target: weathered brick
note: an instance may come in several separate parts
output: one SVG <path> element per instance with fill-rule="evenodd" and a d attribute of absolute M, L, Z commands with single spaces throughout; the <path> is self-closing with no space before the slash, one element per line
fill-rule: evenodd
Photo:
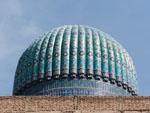
<path fill-rule="evenodd" d="M 13 96 L 15 97 L 0 97 L 0 113 L 150 113 L 150 97 L 111 97 L 113 96 L 107 97 L 103 96 L 91 97 L 90 96 L 86 97 L 85 96 L 81 97 L 72 97 L 74 96 L 68 97 L 60 97 L 40 96 L 23 96 L 17 97 Z"/>
<path fill-rule="evenodd" d="M 123 113 L 141 113 L 141 111 L 126 111 Z"/>
<path fill-rule="evenodd" d="M 83 110 L 85 111 L 81 111 L 81 113 L 121 113 L 117 111 L 108 110 L 96 111 L 91 111 Z"/>

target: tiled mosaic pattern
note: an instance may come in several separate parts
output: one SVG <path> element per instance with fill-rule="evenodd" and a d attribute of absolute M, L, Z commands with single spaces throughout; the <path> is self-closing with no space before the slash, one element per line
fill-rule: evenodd
<path fill-rule="evenodd" d="M 135 68 L 132 59 L 124 48 L 116 41 L 109 35 L 97 29 L 85 26 L 77 25 L 67 25 L 53 29 L 49 32 L 44 35 L 40 39 L 36 41 L 24 52 L 19 61 L 16 72 L 14 84 L 14 92 L 13 90 L 14 95 L 20 94 L 26 89 L 36 83 L 36 85 L 39 81 L 43 81 L 55 79 L 61 80 L 62 79 L 72 80 L 73 79 L 79 79 L 94 80 L 96 81 L 103 80 L 103 82 L 111 82 L 110 85 L 117 84 L 118 87 L 122 86 L 122 90 L 127 89 L 130 94 L 134 95 L 138 93 L 137 88 L 137 78 Z"/>

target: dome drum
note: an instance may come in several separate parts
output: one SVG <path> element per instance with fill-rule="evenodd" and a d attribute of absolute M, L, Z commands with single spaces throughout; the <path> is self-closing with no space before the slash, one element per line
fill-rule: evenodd
<path fill-rule="evenodd" d="M 126 90 L 122 90 L 122 88 L 121 87 L 117 88 L 119 86 L 115 85 L 110 85 L 109 82 L 98 81 L 92 80 L 91 81 L 84 79 L 75 79 L 71 80 L 63 79 L 50 79 L 52 80 L 38 82 L 35 84 L 34 82 L 34 85 L 32 84 L 29 86 L 24 87 L 23 89 L 18 91 L 15 95 L 43 95 L 60 96 L 67 96 L 74 94 L 74 96 L 79 96 L 77 95 L 84 96 L 87 94 L 90 96 L 96 96 L 100 95 L 115 96 L 123 95 L 130 96 L 131 94 Z M 111 91 L 105 90 L 107 89 L 111 89 Z M 64 94 L 63 92 L 67 92 Z M 70 93 L 66 93 L 69 92 L 71 92 L 71 94 Z M 56 88 L 57 90 L 57 91 L 55 90 Z M 102 88 L 99 88 L 100 87 Z"/>

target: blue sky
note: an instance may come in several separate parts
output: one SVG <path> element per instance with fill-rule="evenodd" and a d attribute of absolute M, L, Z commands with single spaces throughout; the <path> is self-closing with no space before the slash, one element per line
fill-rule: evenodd
<path fill-rule="evenodd" d="M 50 30 L 51 28 L 66 24 L 79 24 L 86 25 L 98 28 L 105 32 L 110 34 L 126 48 L 134 60 L 138 76 L 139 86 L 139 95 L 150 95 L 150 77 L 149 73 L 150 69 L 150 5 L 150 0 L 31 0 L 0 0 L 0 74 L 0 95 L 12 95 L 13 81 L 18 60 L 24 50 L 36 39 L 44 33 Z"/>

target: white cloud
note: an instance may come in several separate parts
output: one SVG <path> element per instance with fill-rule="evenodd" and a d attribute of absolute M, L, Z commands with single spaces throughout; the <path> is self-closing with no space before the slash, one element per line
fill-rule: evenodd
<path fill-rule="evenodd" d="M 25 39 L 30 39 L 30 41 L 32 37 L 36 38 L 36 36 L 40 35 L 43 30 L 39 27 L 32 21 L 22 26 L 20 30 L 20 35 L 23 35 Z"/>
<path fill-rule="evenodd" d="M 12 16 L 21 16 L 22 15 L 22 11 L 21 4 L 19 1 L 20 0 L 1 0 L 0 3 L 0 7 L 1 11 L 0 9 L 0 14 L 3 19 L 7 19 Z"/>
<path fill-rule="evenodd" d="M 8 35 L 8 31 L 10 28 L 8 27 L 10 27 L 8 23 L 9 23 L 9 20 L 10 22 L 12 18 L 17 16 L 21 16 L 22 12 L 21 5 L 18 0 L 1 0 L 0 3 L 0 16 L 1 14 L 0 19 L 0 49 L 1 53 L 0 55 L 0 59 L 6 56 L 10 51 L 7 50 L 9 46 L 9 44 L 7 42 L 9 38 Z"/>
<path fill-rule="evenodd" d="M 24 48 L 29 42 L 30 39 L 30 43 L 34 38 L 32 37 L 35 37 L 41 33 L 42 31 L 36 24 L 36 23 L 30 20 L 25 20 L 24 17 L 24 13 L 20 3 L 19 0 L 3 0 L 1 1 L 0 2 L 0 16 L 1 14 L 0 21 L 0 49 L 1 53 L 0 56 L 0 60 L 2 60 L 7 57 L 5 56 L 10 56 L 12 53 L 21 48 Z M 23 43 L 25 44 L 22 44 Z"/>
<path fill-rule="evenodd" d="M 0 91 L 0 95 L 11 95 L 13 80 L 17 63 L 18 59 L 22 53 L 21 52 L 28 47 L 31 42 L 41 34 L 42 31 L 34 21 L 30 20 L 27 20 L 23 17 L 27 16 L 24 13 L 24 11 L 22 5 L 19 0 L 0 0 L 0 65 L 0 70 L 1 74 L 0 77 L 0 89 L 3 89 Z"/>

